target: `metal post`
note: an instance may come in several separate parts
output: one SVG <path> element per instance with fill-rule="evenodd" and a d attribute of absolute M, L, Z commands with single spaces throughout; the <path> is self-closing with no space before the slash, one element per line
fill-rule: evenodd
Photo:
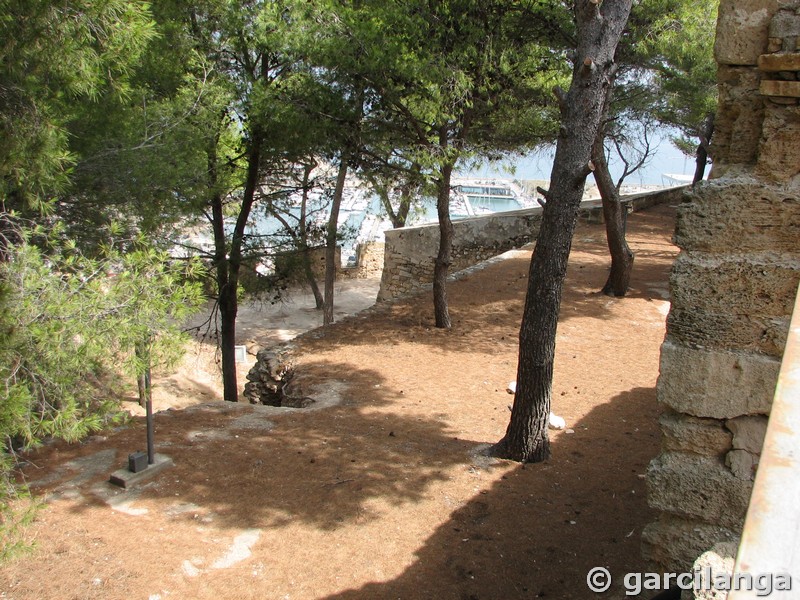
<path fill-rule="evenodd" d="M 154 441 L 154 424 L 152 406 L 151 379 L 151 372 L 148 364 L 145 374 L 146 402 L 146 417 L 147 439 L 148 466 L 155 463 Z"/>

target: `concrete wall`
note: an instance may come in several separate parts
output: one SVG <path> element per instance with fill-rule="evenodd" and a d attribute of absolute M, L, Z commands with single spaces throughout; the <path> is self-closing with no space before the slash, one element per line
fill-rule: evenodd
<path fill-rule="evenodd" d="M 719 70 L 720 103 L 712 145 L 714 164 L 710 181 L 698 187 L 679 211 L 675 238 L 681 250 L 671 275 L 671 306 L 662 350 L 657 395 L 665 410 L 662 420 L 662 453 L 648 467 L 648 501 L 659 517 L 643 531 L 643 555 L 650 564 L 666 572 L 688 571 L 697 557 L 720 542 L 735 540 L 741 532 L 764 436 L 800 274 L 800 121 L 797 40 L 800 33 L 800 0 L 780 4 L 777 0 L 722 0 L 715 49 Z"/>
<path fill-rule="evenodd" d="M 542 207 L 528 209 L 499 213 L 454 221 L 453 263 L 450 269 L 451 275 L 514 248 L 518 248 L 535 240 L 538 234 Z M 433 279 L 434 263 L 438 251 L 439 237 L 438 223 L 387 231 L 382 277 L 378 300 L 384 301 L 416 291 L 431 285 Z M 678 203 L 686 188 L 680 187 L 656 192 L 626 196 L 622 199 L 631 211 L 641 210 L 659 203 Z M 585 202 L 580 212 L 579 218 L 589 222 L 603 222 L 602 209 L 599 201 Z"/>

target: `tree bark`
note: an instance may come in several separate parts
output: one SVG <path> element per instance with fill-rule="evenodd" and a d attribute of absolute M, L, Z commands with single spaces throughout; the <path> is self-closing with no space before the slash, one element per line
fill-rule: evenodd
<path fill-rule="evenodd" d="M 144 368 L 137 376 L 137 383 L 140 407 L 145 408 L 147 402 L 151 397 L 151 379 L 149 375 L 151 370 L 150 359 L 150 353 L 145 341 L 135 344 L 134 348 L 135 354 L 138 360 L 142 361 Z"/>
<path fill-rule="evenodd" d="M 315 299 L 315 309 L 322 310 L 324 306 L 324 297 L 318 285 L 311 262 L 308 240 L 307 218 L 308 193 L 310 188 L 309 184 L 311 173 L 317 164 L 311 164 L 304 167 L 303 176 L 303 187 L 301 207 L 301 212 L 299 220 L 299 237 L 302 263 L 305 277 L 311 289 Z"/>
<path fill-rule="evenodd" d="M 238 309 L 236 294 L 237 278 L 231 276 L 229 263 L 226 257 L 227 244 L 224 229 L 224 218 L 221 198 L 216 196 L 212 204 L 212 212 L 215 246 L 216 281 L 218 290 L 218 307 L 220 318 L 220 337 L 219 342 L 223 383 L 223 400 L 234 402 L 238 401 L 238 388 L 235 361 L 235 352 L 236 320 Z"/>
<path fill-rule="evenodd" d="M 305 245 L 302 252 L 303 267 L 306 280 L 310 287 L 315 300 L 315 308 L 321 311 L 324 307 L 324 297 L 319 287 L 312 267 L 309 253 L 310 249 Z"/>
<path fill-rule="evenodd" d="M 238 284 L 246 225 L 253 206 L 259 181 L 262 138 L 260 132 L 254 131 L 251 135 L 247 156 L 247 171 L 242 202 L 230 241 L 230 248 L 226 256 L 227 240 L 224 226 L 223 199 L 217 192 L 212 198 L 212 223 L 215 247 L 215 262 L 218 291 L 218 305 L 220 316 L 220 348 L 223 383 L 223 400 L 238 403 L 238 388 L 235 358 L 236 330 L 236 320 L 238 312 Z M 216 189 L 216 149 L 209 156 L 210 177 L 214 178 L 214 186 L 210 189 Z"/>
<path fill-rule="evenodd" d="M 336 255 L 338 224 L 338 217 L 348 168 L 349 152 L 345 150 L 342 152 L 327 228 L 326 239 L 323 319 L 323 325 L 328 325 L 334 323 L 334 288 L 336 272 L 335 259 Z"/>
<path fill-rule="evenodd" d="M 539 234 L 530 267 L 528 288 L 521 327 L 516 391 L 511 418 L 504 438 L 493 447 L 496 456 L 524 462 L 538 462 L 549 458 L 550 448 L 547 426 L 550 406 L 557 323 L 568 258 L 586 178 L 590 171 L 591 152 L 603 112 L 605 89 L 614 70 L 614 53 L 630 12 L 632 0 L 607 0 L 599 5 L 585 0 L 577 0 L 575 7 L 578 45 L 570 90 L 561 100 L 562 125 L 560 130 L 547 201 L 545 205 Z"/>
<path fill-rule="evenodd" d="M 710 115 L 705 122 L 704 130 L 700 137 L 700 141 L 697 147 L 696 154 L 696 167 L 692 183 L 693 187 L 704 178 L 708 162 L 708 151 L 715 124 L 715 115 Z"/>
<path fill-rule="evenodd" d="M 619 297 L 625 296 L 628 289 L 635 256 L 626 242 L 626 223 L 627 211 L 620 199 L 619 192 L 610 175 L 604 144 L 604 128 L 600 127 L 593 146 L 592 157 L 594 168 L 593 174 L 601 196 L 608 246 L 611 257 L 611 268 L 607 281 L 602 289 L 602 293 Z"/>
<path fill-rule="evenodd" d="M 440 238 L 438 252 L 434 267 L 433 292 L 435 327 L 440 328 L 451 329 L 451 322 L 448 305 L 447 288 L 446 284 L 449 268 L 452 263 L 452 244 L 454 230 L 449 209 L 451 180 L 453 167 L 453 163 L 446 163 L 441 166 L 440 176 L 437 181 L 437 208 Z"/>
<path fill-rule="evenodd" d="M 696 166 L 692 182 L 692 186 L 693 186 L 703 179 L 707 165 L 708 152 L 704 144 L 700 143 L 697 147 L 696 154 Z"/>

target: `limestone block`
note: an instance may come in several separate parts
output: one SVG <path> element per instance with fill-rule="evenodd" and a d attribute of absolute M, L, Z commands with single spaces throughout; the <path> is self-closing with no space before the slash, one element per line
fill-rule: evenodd
<path fill-rule="evenodd" d="M 719 104 L 711 150 L 715 163 L 720 162 L 728 164 L 754 164 L 761 134 L 764 102 L 758 92 L 763 74 L 755 67 L 734 67 L 720 66 L 718 70 L 718 82 Z"/>
<path fill-rule="evenodd" d="M 800 106 L 779 106 L 771 105 L 765 108 L 762 130 L 762 137 L 755 174 L 776 182 L 794 184 L 795 189 L 800 188 L 800 124 Z M 782 82 L 787 85 L 794 84 L 798 96 L 800 96 L 800 82 Z"/>
<path fill-rule="evenodd" d="M 769 37 L 773 39 L 781 38 L 784 41 L 783 50 L 790 51 L 797 49 L 797 38 L 800 37 L 800 14 L 788 6 L 777 11 L 771 20 L 768 32 Z M 786 48 L 787 43 L 794 46 L 794 48 Z"/>
<path fill-rule="evenodd" d="M 768 43 L 770 23 L 773 16 L 778 10 L 779 0 L 723 0 L 720 2 L 715 45 L 715 56 L 718 63 L 728 65 L 757 65 L 758 56 L 766 50 Z"/>
<path fill-rule="evenodd" d="M 800 71 L 800 53 L 794 52 L 786 52 L 784 53 L 778 53 L 764 54 L 759 57 L 758 64 L 760 70 L 767 72 L 792 71 Z"/>
<path fill-rule="evenodd" d="M 715 313 L 691 309 L 680 309 L 673 307 L 667 318 L 667 330 L 669 338 L 690 347 L 701 347 L 709 349 L 761 354 L 778 358 L 782 356 L 789 328 L 789 318 L 765 317 L 728 313 Z"/>
<path fill-rule="evenodd" d="M 770 185 L 753 177 L 744 176 L 735 178 L 723 178 L 711 180 L 698 185 L 688 197 L 691 201 L 679 207 L 676 229 L 676 242 L 682 249 L 712 252 L 736 252 L 741 253 L 770 251 L 778 253 L 798 253 L 800 236 L 800 189 L 791 190 L 781 185 Z"/>
<path fill-rule="evenodd" d="M 732 448 L 732 433 L 725 428 L 722 421 L 715 419 L 702 419 L 669 411 L 660 416 L 660 422 L 662 433 L 662 446 L 665 451 L 686 452 L 721 458 Z"/>
<path fill-rule="evenodd" d="M 734 573 L 735 559 L 738 551 L 739 539 L 715 544 L 713 548 L 700 555 L 693 565 L 693 570 L 700 574 L 699 589 L 689 592 L 688 597 L 697 600 L 726 600 L 729 591 L 715 589 L 713 583 L 716 577 L 726 574 L 730 576 Z M 706 581 L 708 574 L 710 578 Z"/>
<path fill-rule="evenodd" d="M 733 434 L 732 444 L 732 448 L 741 450 L 745 450 L 760 456 L 768 424 L 768 418 L 761 416 L 743 416 L 733 419 L 729 419 L 724 426 Z"/>
<path fill-rule="evenodd" d="M 733 530 L 739 530 L 743 525 L 752 489 L 752 482 L 739 479 L 718 459 L 686 453 L 668 452 L 660 455 L 651 461 L 647 471 L 648 504 L 654 509 L 686 518 L 717 525 Z"/>
<path fill-rule="evenodd" d="M 796 81 L 778 80 L 762 80 L 760 84 L 759 91 L 761 95 L 770 96 L 776 96 L 794 98 L 800 98 L 800 82 Z"/>
<path fill-rule="evenodd" d="M 729 451 L 725 458 L 725 463 L 736 478 L 749 481 L 754 480 L 756 470 L 759 460 L 759 456 L 745 450 L 736 449 Z"/>
<path fill-rule="evenodd" d="M 642 533 L 642 554 L 645 561 L 659 571 L 681 573 L 690 571 L 695 560 L 704 552 L 719 542 L 736 541 L 741 529 L 734 530 L 693 520 L 662 514 L 657 521 L 647 525 Z"/>
<path fill-rule="evenodd" d="M 782 317 L 792 313 L 800 275 L 800 254 L 788 257 L 773 253 L 753 253 L 745 255 L 723 255 L 698 252 L 682 252 L 675 262 L 671 277 L 671 305 L 677 309 L 688 309 L 716 313 L 726 313 L 772 317 Z"/>
<path fill-rule="evenodd" d="M 780 359 L 749 353 L 739 353 L 690 347 L 675 343 L 668 337 L 662 345 L 661 351 L 660 374 L 657 385 L 658 400 L 673 410 L 698 417 L 728 419 L 744 415 L 769 414 L 780 366 Z"/>

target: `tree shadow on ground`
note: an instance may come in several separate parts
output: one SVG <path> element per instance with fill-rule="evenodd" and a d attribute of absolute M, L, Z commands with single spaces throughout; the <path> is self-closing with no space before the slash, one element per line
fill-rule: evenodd
<path fill-rule="evenodd" d="M 299 340 L 325 340 L 327 332 L 334 332 L 337 345 L 416 343 L 428 344 L 448 352 L 496 352 L 498 345 L 516 345 L 527 290 L 530 255 L 517 251 L 508 259 L 495 261 L 448 284 L 449 305 L 453 326 L 452 330 L 435 329 L 431 294 L 426 292 L 383 305 L 334 325 L 327 331 L 320 329 L 301 336 Z M 628 226 L 630 244 L 636 255 L 630 290 L 626 298 L 612 298 L 599 293 L 606 280 L 610 265 L 603 224 L 581 224 L 577 231 L 564 288 L 559 324 L 582 318 L 612 319 L 614 307 L 628 300 L 665 301 L 668 296 L 668 275 L 678 251 L 669 241 L 674 227 L 675 207 L 659 206 L 647 211 L 631 214 Z M 381 316 L 379 325 L 373 318 L 376 314 Z"/>
<path fill-rule="evenodd" d="M 326 600 L 351 600 L 436 598 L 466 600 L 486 600 L 506 598 L 556 598 L 561 600 L 624 597 L 623 574 L 643 571 L 640 555 L 640 532 L 653 517 L 646 504 L 643 476 L 648 462 L 659 450 L 654 388 L 636 388 L 620 394 L 596 408 L 574 426 L 575 434 L 558 433 L 553 444 L 553 457 L 545 463 L 520 465 L 505 474 L 498 482 L 453 512 L 449 520 L 441 524 L 415 553 L 415 561 L 401 575 L 389 581 L 378 581 L 331 596 Z M 607 567 L 617 581 L 609 594 L 593 594 L 586 585 L 587 573 L 595 566 Z M 593 458 L 599 454 L 608 457 L 601 465 Z"/>
<path fill-rule="evenodd" d="M 429 294 L 420 294 L 333 325 L 327 330 L 316 330 L 298 338 L 297 343 L 302 344 L 306 342 L 338 348 L 357 345 L 425 344 L 450 353 L 458 352 L 495 354 L 498 346 L 517 345 L 527 286 L 528 259 L 513 258 L 492 265 L 461 280 L 451 282 L 449 289 L 452 330 L 437 329 L 434 324 L 432 301 Z M 560 325 L 585 318 L 611 320 L 617 317 L 613 310 L 622 303 L 633 300 L 664 301 L 668 291 L 668 273 L 672 263 L 664 260 L 652 265 L 640 258 L 632 279 L 632 289 L 626 298 L 611 298 L 599 292 L 607 276 L 607 269 L 594 262 L 581 263 L 581 256 L 573 256 L 564 289 L 559 319 Z M 329 332 L 333 334 L 334 341 L 327 340 Z M 374 319 L 376 314 L 380 316 L 379 322 Z"/>
<path fill-rule="evenodd" d="M 164 473 L 162 483 L 143 488 L 141 499 L 158 503 L 179 501 L 196 507 L 195 512 L 213 514 L 215 526 L 235 528 L 278 528 L 298 520 L 323 530 L 334 530 L 345 524 L 378 518 L 367 505 L 375 498 L 390 504 L 414 503 L 422 497 L 430 484 L 447 479 L 445 471 L 455 464 L 463 463 L 474 444 L 459 438 L 442 419 L 413 413 L 401 414 L 388 405 L 397 394 L 380 386 L 383 380 L 376 371 L 318 361 L 309 367 L 329 374 L 342 373 L 348 382 L 339 389 L 343 402 L 322 410 L 294 409 L 214 403 L 179 411 L 165 411 L 156 415 L 156 449 L 172 457 L 176 465 Z M 141 418 L 132 427 L 92 446 L 95 452 L 103 447 L 140 448 L 145 435 Z M 78 514 L 102 504 L 98 498 L 74 507 Z"/>

